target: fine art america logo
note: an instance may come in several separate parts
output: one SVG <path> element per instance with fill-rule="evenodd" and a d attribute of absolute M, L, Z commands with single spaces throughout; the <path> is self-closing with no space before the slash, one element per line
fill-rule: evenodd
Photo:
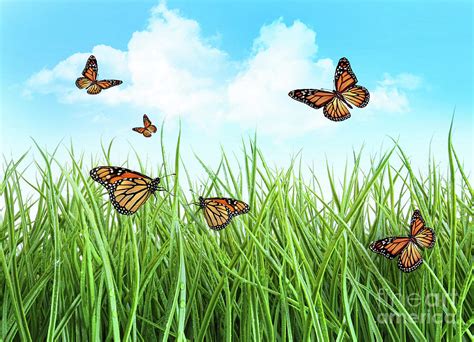
<path fill-rule="evenodd" d="M 436 324 L 442 323 L 451 324 L 455 324 L 455 313 L 448 312 L 451 305 L 450 300 L 442 293 L 431 292 L 426 294 L 412 293 L 406 296 L 405 304 L 404 305 L 413 321 L 417 323 Z M 378 313 L 376 319 L 379 324 L 385 324 L 389 323 L 396 324 L 400 324 L 404 322 L 406 318 L 406 315 L 388 310 L 387 312 L 382 312 Z M 378 295 L 379 302 L 384 302 L 394 307 L 393 301 L 383 289 L 380 289 Z M 400 299 L 402 298 L 402 294 L 395 292 L 395 296 Z M 456 298 L 458 294 L 454 293 L 454 296 L 450 296 L 450 298 Z"/>

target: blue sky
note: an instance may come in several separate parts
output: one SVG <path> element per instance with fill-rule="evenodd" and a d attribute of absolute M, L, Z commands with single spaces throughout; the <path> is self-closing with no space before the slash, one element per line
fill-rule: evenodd
<path fill-rule="evenodd" d="M 63 139 L 72 141 L 86 152 L 98 153 L 100 141 L 116 137 L 118 146 L 114 161 L 123 164 L 123 152 L 132 145 L 154 160 L 158 138 L 145 140 L 129 129 L 141 123 L 142 114 L 146 113 L 159 125 L 166 119 L 166 134 L 170 148 L 181 119 L 185 155 L 191 158 L 193 151 L 211 163 L 216 163 L 221 144 L 228 153 L 241 151 L 240 141 L 257 130 L 261 147 L 277 165 L 288 164 L 290 157 L 301 149 L 306 163 L 319 165 L 327 158 L 338 167 L 353 151 L 365 144 L 368 155 L 378 152 L 382 146 L 390 146 L 389 136 L 400 139 L 401 144 L 421 168 L 425 168 L 430 144 L 441 162 L 445 160 L 448 127 L 455 107 L 455 145 L 469 169 L 473 170 L 473 40 L 472 3 L 468 1 L 441 2 L 433 1 L 337 2 L 296 1 L 290 5 L 285 1 L 168 1 L 164 3 L 153 1 L 42 2 L 2 1 L 1 5 L 1 153 L 15 157 L 32 145 L 29 136 L 51 149 Z M 352 110 L 352 118 L 340 123 L 333 123 L 324 118 L 322 113 L 290 99 L 286 93 L 296 87 L 331 88 L 335 65 L 341 56 L 349 58 L 360 83 L 370 90 L 371 100 L 367 108 Z M 96 54 L 99 65 L 99 77 L 123 79 L 125 84 L 92 97 L 76 89 L 74 83 L 90 53 Z"/>

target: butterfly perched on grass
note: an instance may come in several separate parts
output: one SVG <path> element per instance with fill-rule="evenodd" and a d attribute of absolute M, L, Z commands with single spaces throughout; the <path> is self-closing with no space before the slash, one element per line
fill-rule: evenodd
<path fill-rule="evenodd" d="M 161 178 L 151 178 L 138 172 L 130 170 L 125 168 L 112 166 L 99 166 L 90 171 L 91 178 L 105 187 L 109 193 L 110 200 L 115 208 L 120 214 L 127 215 L 132 215 L 147 201 L 149 197 L 157 191 L 167 191 L 164 188 L 159 186 Z"/>
<path fill-rule="evenodd" d="M 360 108 L 365 107 L 368 103 L 371 96 L 365 87 L 357 85 L 358 80 L 351 68 L 349 61 L 344 57 L 340 59 L 336 68 L 334 79 L 334 86 L 335 90 L 332 91 L 320 89 L 298 89 L 290 91 L 288 95 L 295 100 L 304 103 L 313 108 L 318 109 L 323 107 L 323 112 L 325 117 L 333 121 L 343 121 L 351 117 L 348 107 L 352 109 L 351 103 Z"/>
<path fill-rule="evenodd" d="M 228 225 L 233 217 L 243 214 L 248 213 L 250 209 L 248 205 L 242 201 L 230 198 L 221 198 L 217 197 L 209 198 L 204 198 L 200 195 L 199 202 L 195 203 L 203 210 L 205 219 L 209 227 L 214 230 L 222 230 Z"/>
<path fill-rule="evenodd" d="M 419 248 L 431 248 L 435 245 L 436 237 L 434 230 L 425 226 L 425 223 L 419 210 L 415 210 L 412 216 L 410 227 L 410 233 L 408 237 L 387 237 L 387 238 L 372 242 L 369 247 L 374 252 L 380 254 L 389 259 L 392 259 L 399 255 L 398 264 L 399 269 L 405 272 L 411 272 L 418 268 L 423 263 L 423 259 Z"/>
<path fill-rule="evenodd" d="M 98 94 L 104 89 L 108 89 L 108 88 L 122 84 L 122 80 L 107 79 L 109 80 L 97 80 L 98 72 L 98 66 L 96 58 L 92 54 L 88 59 L 86 63 L 85 67 L 82 73 L 83 77 L 78 77 L 75 83 L 78 88 L 81 89 L 87 88 L 87 93 L 93 95 Z"/>
<path fill-rule="evenodd" d="M 152 133 L 156 133 L 157 132 L 157 128 L 156 126 L 152 124 L 150 120 L 146 114 L 144 114 L 143 117 L 143 121 L 144 127 L 135 127 L 131 129 L 134 131 L 143 134 L 144 137 L 151 137 Z"/>

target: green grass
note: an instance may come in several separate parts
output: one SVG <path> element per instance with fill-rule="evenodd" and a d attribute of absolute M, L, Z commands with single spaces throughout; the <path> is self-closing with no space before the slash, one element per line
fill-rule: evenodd
<path fill-rule="evenodd" d="M 164 179 L 164 184 L 175 196 L 160 192 L 132 217 L 119 216 L 111 206 L 103 188 L 89 178 L 88 171 L 95 166 L 109 163 L 112 144 L 103 148 L 103 157 L 97 160 L 76 156 L 71 146 L 68 166 L 56 160 L 55 155 L 37 147 L 37 162 L 26 166 L 26 157 L 5 162 L 0 188 L 4 203 L 0 231 L 0 288 L 1 310 L 0 336 L 5 340 L 179 340 L 213 341 L 408 340 L 472 340 L 474 319 L 473 262 L 474 192 L 452 145 L 450 132 L 447 149 L 450 165 L 438 166 L 432 158 L 423 175 L 412 169 L 407 153 L 396 143 L 382 155 L 371 159 L 371 166 L 365 169 L 359 164 L 363 153 L 355 153 L 353 163 L 347 166 L 342 179 L 336 179 L 329 167 L 320 167 L 307 178 L 307 170 L 297 158 L 285 169 L 273 169 L 266 162 L 254 139 L 242 144 L 243 152 L 231 161 L 223 151 L 219 168 L 212 170 L 199 160 L 209 179 L 205 187 L 205 195 L 222 195 L 241 198 L 251 205 L 251 213 L 236 218 L 224 231 L 214 232 L 207 228 L 200 211 L 186 203 L 197 200 L 183 197 L 190 187 L 199 194 L 201 185 L 191 178 L 180 156 L 179 139 L 171 156 L 162 145 L 163 168 L 145 168 L 138 158 L 143 172 L 155 175 L 175 172 L 177 176 Z M 369 241 L 391 235 L 407 234 L 410 216 L 414 208 L 420 209 L 428 225 L 436 230 L 437 242 L 433 250 L 422 250 L 426 262 L 415 272 L 403 274 L 395 263 L 369 251 Z M 27 199 L 21 189 L 27 188 L 34 195 Z M 38 174 L 37 179 L 24 177 L 33 170 Z M 319 184 L 329 183 L 329 192 Z"/>

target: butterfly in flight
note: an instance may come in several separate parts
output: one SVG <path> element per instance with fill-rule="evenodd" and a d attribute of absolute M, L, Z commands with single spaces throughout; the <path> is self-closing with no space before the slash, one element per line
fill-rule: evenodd
<path fill-rule="evenodd" d="M 144 114 L 143 117 L 143 121 L 144 127 L 136 127 L 132 128 L 132 130 L 144 135 L 144 137 L 151 137 L 152 133 L 156 133 L 157 132 L 157 128 L 156 126 L 152 124 L 150 120 L 146 114 Z"/>
<path fill-rule="evenodd" d="M 344 57 L 340 59 L 336 68 L 334 79 L 334 86 L 335 90 L 332 91 L 320 89 L 298 89 L 290 91 L 288 95 L 292 98 L 309 106 L 316 109 L 323 107 L 323 112 L 325 117 L 333 121 L 342 121 L 347 119 L 351 116 L 347 107 L 352 108 L 351 104 L 361 108 L 365 107 L 368 104 L 370 97 L 368 90 L 364 87 L 356 84 L 358 80 L 351 68 L 349 61 Z"/>
<path fill-rule="evenodd" d="M 410 227 L 410 233 L 408 237 L 390 237 L 372 242 L 368 248 L 374 252 L 382 255 L 391 260 L 399 255 L 398 264 L 399 269 L 405 272 L 411 272 L 418 268 L 423 263 L 423 259 L 420 252 L 419 248 L 431 248 L 435 245 L 436 237 L 434 230 L 425 226 L 425 223 L 419 210 L 415 210 L 412 216 Z"/>
<path fill-rule="evenodd" d="M 122 80 L 97 80 L 98 72 L 98 66 L 96 58 L 92 54 L 88 59 L 86 63 L 85 67 L 82 73 L 83 77 L 78 77 L 75 83 L 78 88 L 81 89 L 87 88 L 87 93 L 93 95 L 98 94 L 104 89 L 108 89 L 108 88 L 122 84 Z"/>
<path fill-rule="evenodd" d="M 229 198 L 220 198 L 216 197 L 212 198 L 203 198 L 201 195 L 197 204 L 204 212 L 204 216 L 209 227 L 214 230 L 222 230 L 228 225 L 233 217 L 243 214 L 248 213 L 250 209 L 248 205 L 242 201 Z"/>
<path fill-rule="evenodd" d="M 152 178 L 137 172 L 125 168 L 112 166 L 99 166 L 90 171 L 91 178 L 105 187 L 109 193 L 110 200 L 115 208 L 120 214 L 127 215 L 132 215 L 147 201 L 149 197 L 157 191 L 167 190 L 159 186 L 161 178 Z"/>

